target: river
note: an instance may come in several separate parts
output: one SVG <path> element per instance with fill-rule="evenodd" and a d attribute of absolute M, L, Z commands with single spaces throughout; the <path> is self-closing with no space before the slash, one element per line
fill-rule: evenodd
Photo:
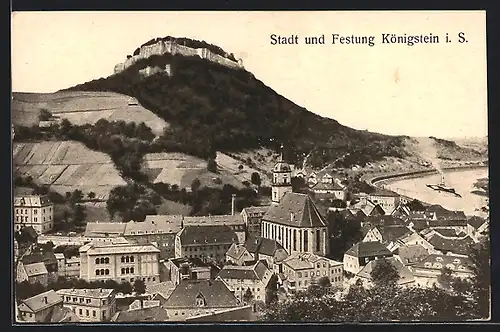
<path fill-rule="evenodd" d="M 488 167 L 463 170 L 445 171 L 445 182 L 447 186 L 454 188 L 456 192 L 460 194 L 462 198 L 456 197 L 451 194 L 435 191 L 425 186 L 428 184 L 439 184 L 441 180 L 440 174 L 425 175 L 420 177 L 401 179 L 394 179 L 378 182 L 377 184 L 403 195 L 415 198 L 421 201 L 431 204 L 438 204 L 449 210 L 463 211 L 467 215 L 477 215 L 485 218 L 488 214 L 480 211 L 481 207 L 486 206 L 488 198 L 485 196 L 475 194 L 470 191 L 476 190 L 474 184 L 479 178 L 488 178 Z"/>

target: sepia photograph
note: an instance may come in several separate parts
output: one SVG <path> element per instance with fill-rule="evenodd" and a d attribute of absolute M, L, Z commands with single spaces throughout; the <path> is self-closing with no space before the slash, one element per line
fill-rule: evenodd
<path fill-rule="evenodd" d="M 19 12 L 11 14 L 12 98 L 11 102 L 12 156 L 12 321 L 13 325 L 220 323 L 474 322 L 491 320 L 491 293 L 486 32 L 486 11 L 49 11 Z"/>

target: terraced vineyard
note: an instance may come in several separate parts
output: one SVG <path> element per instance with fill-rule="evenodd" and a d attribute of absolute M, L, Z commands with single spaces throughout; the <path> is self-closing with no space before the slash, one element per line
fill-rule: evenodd
<path fill-rule="evenodd" d="M 98 199 L 105 200 L 113 187 L 126 184 L 110 159 L 106 154 L 90 150 L 80 143 L 71 141 L 61 141 L 59 142 L 19 143 L 14 143 L 13 149 L 14 173 L 25 176 L 29 175 L 39 184 L 50 185 L 52 189 L 62 194 L 68 191 L 80 189 L 85 195 L 93 191 Z"/>

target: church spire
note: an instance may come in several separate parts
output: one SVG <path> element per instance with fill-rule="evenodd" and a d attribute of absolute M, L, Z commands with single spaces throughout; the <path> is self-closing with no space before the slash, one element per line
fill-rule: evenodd
<path fill-rule="evenodd" d="M 280 154 L 279 161 L 283 162 L 284 160 L 283 155 L 283 151 L 284 147 L 283 142 L 280 147 Z"/>

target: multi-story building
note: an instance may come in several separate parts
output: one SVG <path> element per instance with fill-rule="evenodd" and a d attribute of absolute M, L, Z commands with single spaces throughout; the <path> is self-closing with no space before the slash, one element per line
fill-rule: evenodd
<path fill-rule="evenodd" d="M 152 245 L 140 245 L 132 244 L 122 238 L 116 238 L 115 241 L 107 242 L 94 241 L 83 246 L 79 249 L 80 255 L 80 278 L 88 281 L 99 280 L 106 280 L 111 279 L 120 282 L 128 281 L 132 283 L 136 280 L 142 280 L 147 284 L 160 282 L 159 273 L 159 258 L 160 250 Z"/>
<path fill-rule="evenodd" d="M 284 279 L 283 284 L 286 290 L 290 292 L 296 291 L 305 290 L 314 282 L 318 282 L 322 278 L 328 278 L 333 286 L 342 287 L 343 283 L 343 266 L 342 262 L 338 262 L 330 259 L 309 253 L 294 253 L 283 261 L 283 273 Z"/>
<path fill-rule="evenodd" d="M 54 214 L 53 205 L 47 196 L 31 195 L 27 195 L 23 196 L 14 196 L 14 226 L 15 231 L 19 231 L 21 228 L 29 226 L 33 227 L 38 234 L 43 234 L 53 229 L 53 218 Z"/>
<path fill-rule="evenodd" d="M 392 214 L 394 210 L 398 207 L 401 200 L 399 195 L 397 193 L 384 189 L 378 189 L 373 193 L 369 193 L 368 198 L 374 203 L 380 205 L 387 215 Z"/>
<path fill-rule="evenodd" d="M 227 251 L 233 243 L 238 243 L 239 241 L 235 231 L 230 227 L 226 225 L 222 226 L 186 226 L 176 235 L 175 250 L 175 258 L 199 258 L 205 261 L 215 261 L 217 262 L 225 260 L 225 255 Z"/>
<path fill-rule="evenodd" d="M 27 281 L 32 284 L 39 283 L 44 286 L 47 286 L 48 282 L 48 272 L 43 262 L 28 264 L 24 264 L 21 260 L 17 265 L 16 281 L 20 283 L 24 281 Z"/>
<path fill-rule="evenodd" d="M 261 236 L 261 225 L 262 219 L 270 206 L 255 206 L 253 207 L 247 207 L 242 210 L 241 214 L 243 218 L 244 223 L 246 226 L 247 236 Z"/>
<path fill-rule="evenodd" d="M 382 243 L 373 241 L 371 242 L 359 242 L 354 245 L 350 249 L 345 252 L 343 260 L 344 270 L 352 273 L 357 274 L 365 266 L 372 260 L 383 258 L 388 258 L 393 256 L 393 253 L 385 247 Z"/>
<path fill-rule="evenodd" d="M 98 239 L 103 239 L 111 238 L 110 239 L 117 237 L 122 237 L 125 232 L 126 223 L 112 222 L 101 222 L 97 221 L 95 222 L 89 222 L 86 224 L 86 228 L 84 236 L 87 241 L 92 241 Z"/>
<path fill-rule="evenodd" d="M 293 193 L 291 183 L 291 167 L 281 159 L 273 168 L 272 197 L 272 202 L 268 210 L 262 219 L 261 230 L 262 237 L 275 240 L 290 254 L 295 253 L 308 252 L 324 256 L 328 255 L 329 247 L 329 243 L 327 237 L 327 224 L 312 200 L 308 195 L 299 193 Z"/>
<path fill-rule="evenodd" d="M 245 243 L 245 247 L 246 249 L 254 259 L 255 261 L 264 260 L 266 261 L 267 265 L 273 272 L 277 273 L 281 273 L 281 265 L 284 259 L 285 259 L 289 256 L 286 250 L 277 241 L 261 237 L 252 237 L 247 239 Z"/>
<path fill-rule="evenodd" d="M 109 321 L 116 311 L 115 291 L 112 289 L 104 289 L 100 288 L 98 289 L 61 289 L 56 292 L 63 298 L 63 306 L 72 310 L 79 319 L 79 321 L 86 322 L 101 322 Z"/>
<path fill-rule="evenodd" d="M 450 271 L 452 276 L 457 278 L 466 279 L 473 277 L 474 274 L 472 270 L 473 263 L 469 257 L 460 257 L 445 255 L 439 255 L 433 254 L 426 257 L 412 266 L 410 268 L 413 273 L 418 284 L 424 286 L 431 286 L 438 283 L 438 277 L 442 274 L 443 268 L 448 268 Z"/>
<path fill-rule="evenodd" d="M 63 307 L 63 301 L 62 297 L 53 290 L 49 290 L 22 301 L 18 308 L 18 321 L 25 322 L 49 322 L 55 309 L 55 307 Z"/>
<path fill-rule="evenodd" d="M 335 199 L 345 201 L 347 192 L 347 189 L 337 179 L 333 179 L 329 174 L 325 174 L 321 181 L 313 185 L 310 189 L 312 192 L 320 198 L 335 200 Z"/>
<path fill-rule="evenodd" d="M 74 277 L 78 278 L 80 275 L 80 257 L 76 256 L 67 258 L 61 253 L 57 253 L 55 254 L 58 264 L 58 275 L 64 277 Z"/>
<path fill-rule="evenodd" d="M 227 265 L 223 267 L 216 278 L 223 281 L 225 283 L 229 290 L 233 292 L 238 300 L 244 301 L 247 294 L 249 295 L 248 301 L 254 300 L 255 301 L 266 301 L 266 290 L 273 274 L 262 261 L 257 261 L 254 265 L 246 266 L 239 266 Z"/>
<path fill-rule="evenodd" d="M 123 237 L 132 243 L 143 245 L 155 243 L 160 251 L 160 259 L 167 259 L 175 257 L 175 235 L 182 229 L 183 217 L 182 215 L 148 215 L 143 222 L 139 222 L 131 221 L 126 224 Z"/>
<path fill-rule="evenodd" d="M 177 286 L 163 304 L 163 306 L 167 311 L 171 321 L 182 321 L 189 317 L 205 314 L 213 314 L 221 311 L 225 311 L 232 308 L 238 308 L 242 306 L 241 303 L 222 281 L 218 280 L 184 280 Z"/>
<path fill-rule="evenodd" d="M 44 263 L 47 273 L 48 282 L 55 282 L 58 277 L 58 262 L 53 252 L 49 250 L 44 250 L 39 247 L 34 249 L 31 253 L 23 255 L 20 260 L 25 266 L 36 263 Z"/>
<path fill-rule="evenodd" d="M 211 226 L 226 226 L 230 228 L 236 234 L 238 239 L 238 243 L 243 244 L 246 238 L 245 227 L 245 223 L 241 214 L 234 214 L 230 215 L 220 215 L 202 216 L 184 217 L 183 222 L 183 227 L 190 226 L 202 226 L 206 227 Z M 233 200 L 234 203 L 234 197 Z"/>

